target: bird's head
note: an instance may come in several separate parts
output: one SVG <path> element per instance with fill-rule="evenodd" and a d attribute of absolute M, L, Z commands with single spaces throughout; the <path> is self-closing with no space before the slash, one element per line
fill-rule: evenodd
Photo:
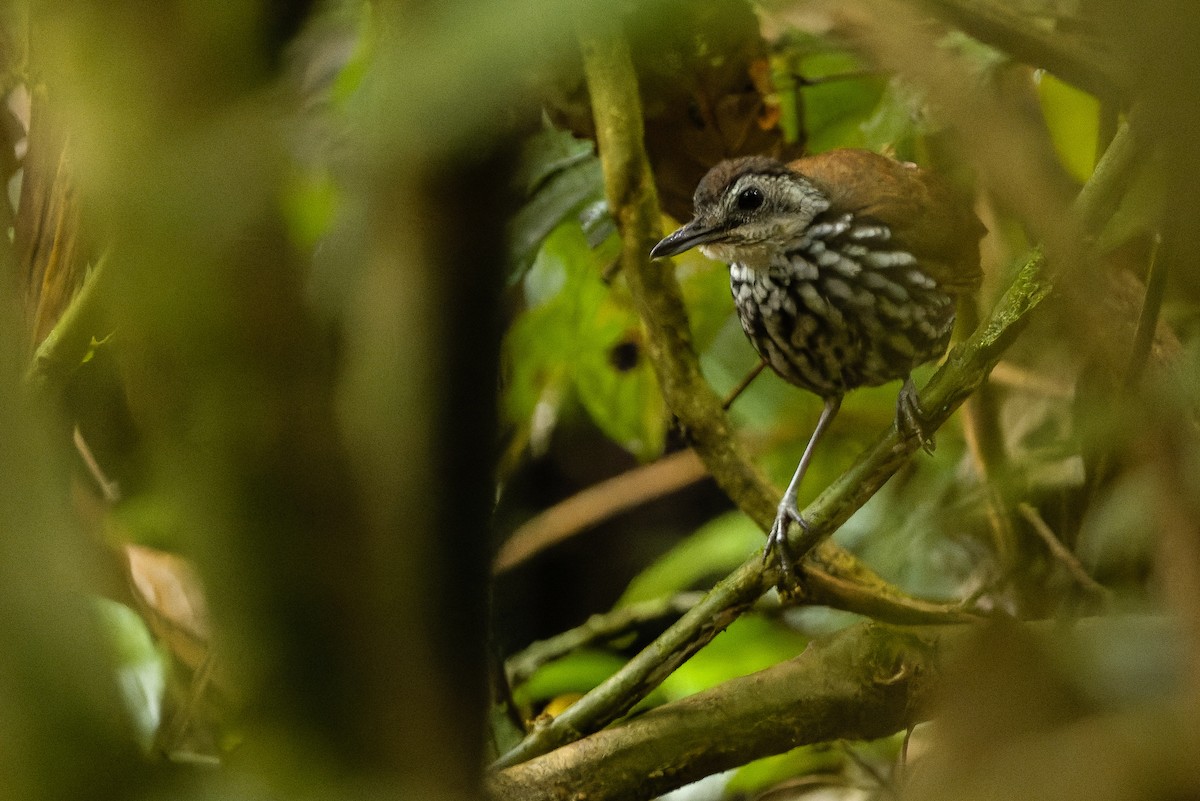
<path fill-rule="evenodd" d="M 829 208 L 829 199 L 818 186 L 780 161 L 763 156 L 753 156 L 721 162 L 710 170 L 698 185 L 694 197 L 694 218 L 654 246 L 650 254 L 652 258 L 673 256 L 698 246 L 705 256 L 729 263 L 738 262 L 750 267 L 766 267 L 776 255 L 786 250 L 800 237 L 816 215 Z"/>

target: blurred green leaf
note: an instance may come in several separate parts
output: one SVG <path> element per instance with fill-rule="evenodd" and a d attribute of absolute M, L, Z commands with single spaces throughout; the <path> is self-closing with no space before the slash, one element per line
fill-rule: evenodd
<path fill-rule="evenodd" d="M 733 316 L 734 312 L 729 280 L 728 266 L 708 259 L 696 250 L 691 250 L 675 258 L 676 273 L 688 312 L 694 345 L 698 352 L 703 352 L 713 343 L 721 329 Z"/>
<path fill-rule="evenodd" d="M 1123 245 L 1134 238 L 1157 230 L 1163 217 L 1167 168 L 1163 152 L 1154 152 L 1148 156 L 1129 187 L 1121 199 L 1118 207 L 1098 237 L 1096 246 L 1099 252 L 1107 252 Z"/>
<path fill-rule="evenodd" d="M 748 675 L 799 655 L 810 642 L 807 637 L 775 621 L 751 614 L 740 617 L 707 646 L 669 676 L 661 686 L 671 700 L 681 698 L 714 686 L 730 679 Z"/>
<path fill-rule="evenodd" d="M 569 693 L 585 693 L 615 673 L 626 661 L 623 657 L 604 651 L 588 649 L 581 649 L 540 667 L 525 683 L 513 689 L 514 701 L 523 708 L 531 708 L 549 699 Z"/>
<path fill-rule="evenodd" d="M 846 764 L 846 756 L 843 750 L 829 743 L 810 746 L 803 746 L 784 753 L 754 761 L 737 769 L 726 786 L 726 795 L 736 797 L 748 796 L 792 778 L 817 773 L 837 772 Z"/>
<path fill-rule="evenodd" d="M 509 223 L 510 256 L 515 267 L 514 278 L 519 278 L 542 243 L 563 220 L 587 206 L 603 200 L 603 181 L 599 159 L 595 155 L 593 143 L 577 139 L 567 132 L 556 130 L 548 125 L 526 141 L 515 179 L 516 184 L 527 200 Z"/>
<path fill-rule="evenodd" d="M 290 237 L 297 248 L 303 251 L 310 251 L 329 230 L 335 219 L 339 195 L 337 186 L 328 171 L 322 170 L 298 171 L 290 176 L 282 191 L 282 206 Z"/>
<path fill-rule="evenodd" d="M 763 532 L 741 512 L 730 512 L 711 521 L 680 542 L 632 580 L 616 604 L 617 607 L 668 596 L 681 591 L 695 588 L 703 579 L 724 575 L 743 562 L 757 548 L 763 544 Z"/>
<path fill-rule="evenodd" d="M 842 147 L 866 147 L 862 123 L 874 112 L 884 94 L 888 82 L 882 77 L 858 77 L 841 80 L 831 80 L 803 89 L 809 152 L 819 152 Z"/>
<path fill-rule="evenodd" d="M 526 139 L 514 178 L 516 184 L 526 196 L 532 195 L 555 174 L 584 162 L 594 160 L 595 147 L 590 141 L 578 139 L 568 132 L 556 129 L 547 122 L 538 132 Z"/>
<path fill-rule="evenodd" d="M 1081 182 L 1086 180 L 1091 174 L 1095 163 L 1099 126 L 1099 102 L 1092 96 L 1044 72 L 1038 72 L 1037 93 L 1055 149 L 1061 161 L 1074 178 Z"/>
<path fill-rule="evenodd" d="M 150 750 L 162 718 L 162 707 L 167 678 L 167 659 L 158 649 L 142 618 L 127 606 L 105 598 L 95 597 L 93 601 L 100 629 L 110 649 L 115 665 L 117 681 L 132 723 L 143 748 Z"/>
<path fill-rule="evenodd" d="M 372 13 L 371 3 L 359 3 L 333 4 L 344 24 L 355 29 L 353 48 L 345 63 L 338 72 L 333 85 L 332 97 L 337 104 L 344 104 L 357 93 L 364 81 L 368 68 L 375 54 L 377 31 L 377 23 Z"/>
<path fill-rule="evenodd" d="M 862 147 L 881 153 L 886 147 L 893 152 L 896 158 L 903 160 L 915 160 L 918 155 L 917 140 L 926 134 L 929 127 L 922 111 L 923 99 L 921 93 L 898 79 L 894 78 L 887 82 L 886 88 L 872 114 L 860 124 L 862 135 Z"/>
<path fill-rule="evenodd" d="M 139 492 L 124 499 L 111 512 L 106 525 L 106 534 L 113 542 L 134 543 L 170 551 L 179 549 L 182 545 L 180 531 L 184 528 L 183 517 L 184 513 L 176 499 L 162 492 Z"/>
<path fill-rule="evenodd" d="M 956 434 L 957 426 L 949 425 L 938 431 L 938 448 L 933 456 L 921 454 L 898 479 L 886 485 L 843 525 L 835 535 L 835 541 L 857 555 L 886 580 L 917 597 L 951 600 L 959 596 L 989 557 L 985 547 L 987 524 L 980 488 L 953 468 L 961 463 L 965 453 L 965 442 Z"/>
<path fill-rule="evenodd" d="M 653 369 L 646 358 L 640 327 L 625 330 L 607 349 L 589 348 L 582 352 L 575 378 L 579 398 L 593 420 L 608 437 L 642 460 L 649 460 L 661 454 L 666 432 L 666 411 Z"/>

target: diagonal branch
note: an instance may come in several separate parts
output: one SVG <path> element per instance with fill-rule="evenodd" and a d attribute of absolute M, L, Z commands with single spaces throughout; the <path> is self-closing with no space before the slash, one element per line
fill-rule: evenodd
<path fill-rule="evenodd" d="M 1128 94 L 1132 83 L 1129 66 L 1101 46 L 1096 40 L 1039 25 L 1028 16 L 1017 13 L 1010 4 L 993 0 L 921 0 L 921 4 L 936 12 L 972 36 L 1032 66 L 1046 69 L 1063 79 L 1101 98 L 1110 99 L 1120 98 Z"/>
<path fill-rule="evenodd" d="M 648 261 L 647 253 L 658 236 L 658 204 L 641 140 L 642 122 L 634 73 L 626 44 L 615 30 L 580 33 L 605 175 L 607 199 L 623 236 L 622 267 L 647 334 L 648 347 L 667 403 L 721 488 L 764 529 L 773 519 L 777 494 L 744 455 L 720 406 L 720 400 L 700 373 L 679 288 L 672 272 Z M 497 761 L 496 767 L 512 766 L 598 730 L 625 714 L 661 681 L 732 622 L 780 578 L 777 566 L 762 567 L 757 553 L 715 586 L 706 597 L 619 671 Z M 998 304 L 989 322 L 954 350 L 921 394 L 932 426 L 938 426 L 978 387 L 1051 290 L 1041 253 L 1034 252 Z M 822 541 L 879 489 L 912 454 L 918 443 L 899 436 L 894 425 L 803 513 L 811 527 L 798 535 L 794 525 L 789 542 L 793 554 L 835 560 L 845 553 Z M 1080 220 L 1095 220 L 1097 200 L 1112 197 L 1107 187 L 1123 185 L 1130 166 L 1129 126 L 1123 127 L 1109 150 L 1124 157 L 1115 162 L 1107 156 L 1091 179 L 1105 186 L 1089 186 L 1072 209 Z"/>

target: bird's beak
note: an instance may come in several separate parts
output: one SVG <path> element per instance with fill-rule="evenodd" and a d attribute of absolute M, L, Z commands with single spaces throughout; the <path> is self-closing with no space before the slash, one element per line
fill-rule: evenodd
<path fill-rule="evenodd" d="M 650 258 L 658 258 L 674 256 L 696 246 L 710 242 L 718 238 L 724 232 L 723 228 L 702 224 L 697 220 L 693 220 L 663 239 L 653 247 L 650 253 Z"/>

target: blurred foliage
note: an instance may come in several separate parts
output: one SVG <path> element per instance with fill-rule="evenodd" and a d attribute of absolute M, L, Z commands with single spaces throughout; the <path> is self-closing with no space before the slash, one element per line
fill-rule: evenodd
<path fill-rule="evenodd" d="M 526 140 L 515 180 L 526 199 L 509 225 L 513 281 L 519 281 L 523 304 L 506 334 L 504 404 L 507 421 L 517 427 L 516 442 L 545 441 L 561 413 L 576 401 L 605 435 L 643 461 L 661 455 L 668 422 L 652 368 L 645 358 L 641 329 L 622 280 L 606 278 L 615 262 L 620 244 L 604 205 L 599 162 L 590 144 L 547 126 Z M 727 282 L 722 270 L 699 257 L 680 262 L 679 277 L 693 315 L 694 335 L 701 346 L 710 341 L 729 314 Z"/>
<path fill-rule="evenodd" d="M 350 796 L 369 788 L 404 797 L 472 798 L 480 766 L 485 522 L 543 512 L 605 477 L 688 444 L 665 406 L 618 258 L 620 239 L 607 203 L 573 36 L 597 16 L 623 16 L 641 74 L 648 143 L 664 203 L 664 231 L 685 215 L 693 183 L 718 158 L 758 150 L 790 155 L 859 146 L 930 166 L 977 188 L 989 284 L 972 316 L 983 317 L 1039 227 L 979 176 L 925 86 L 882 70 L 839 31 L 782 4 L 661 2 L 590 7 L 575 2 L 213 5 L 187 0 L 152 9 L 134 3 L 16 4 L 0 13 L 1 140 L 7 205 L 0 401 L 0 748 L 5 798 L 162 797 L 186 783 L 195 797 Z M 1160 369 L 1134 391 L 1131 366 L 1094 359 L 1086 346 L 1104 337 L 1074 310 L 1037 320 L 969 411 L 939 432 L 937 454 L 915 459 L 838 531 L 836 541 L 906 594 L 1031 617 L 1109 610 L 1193 615 L 1198 602 L 1188 583 L 1198 469 L 1194 433 L 1200 300 L 1193 262 L 1196 117 L 1194 13 L 1162 1 L 1114 27 L 1110 4 L 1037 2 L 1006 12 L 1068 45 L 1108 36 L 1113 64 L 1133 63 L 1154 136 L 1089 258 L 1078 306 L 1108 309 L 1110 272 L 1141 286 L 1171 266 L 1161 314 L 1183 342 L 1143 357 Z M 1072 751 L 1080 726 L 1190 691 L 1169 667 L 1194 658 L 1176 632 L 1140 625 L 1104 641 L 1068 638 L 1057 652 L 995 631 L 964 647 L 933 772 L 949 788 L 994 745 L 1017 741 L 1039 746 L 1005 765 L 1101 752 L 1136 762 L 1144 753 L 1094 732 Z M 495 626 L 541 638 L 608 610 L 709 587 L 759 548 L 763 535 L 708 482 L 601 524 L 522 568 L 519 591 L 497 582 Z M 1131 103 L 1093 95 L 1030 60 L 1020 29 L 986 42 L 937 26 L 938 51 L 957 54 L 981 96 L 1005 93 L 1050 154 L 1046 183 L 1075 187 L 1087 180 Z M 857 619 L 833 609 L 759 609 L 743 616 L 644 698 L 638 712 L 798 656 L 811 641 Z M 674 261 L 703 372 L 718 393 L 729 393 L 758 362 L 733 314 L 726 268 L 691 251 Z M 790 476 L 822 404 L 766 372 L 730 408 L 734 432 L 777 486 Z M 650 635 L 635 631 L 548 662 L 517 687 L 492 742 L 511 745 L 519 722 L 555 713 L 611 676 Z M 865 744 L 808 746 L 740 768 L 717 793 L 735 799 L 799 776 L 894 778 L 900 737 Z M 822 492 L 895 417 L 896 386 L 854 392 L 822 445 L 801 493 L 802 504 Z M 1089 595 L 1014 509 L 1026 502 L 1111 595 Z M 132 542 L 182 554 L 186 565 L 148 596 L 126 549 Z M 1188 710 L 1180 727 L 1128 724 L 1150 756 L 1191 755 Z M 169 608 L 211 596 L 217 633 L 169 628 Z M 486 483 L 496 439 L 507 444 L 495 487 Z M 60 322 L 36 361 L 30 359 L 50 316 Z M 1006 153 L 1012 164 L 1038 163 L 1039 152 Z M 496 375 L 494 318 L 504 323 Z M 182 763 L 223 766 L 197 775 Z M 99 279 L 100 252 L 114 268 Z"/>
<path fill-rule="evenodd" d="M 711 521 L 678 543 L 666 554 L 643 571 L 629 583 L 617 603 L 617 607 L 668 596 L 678 592 L 703 586 L 706 579 L 724 575 L 743 562 L 748 552 L 761 545 L 762 535 L 758 527 L 741 513 L 729 513 Z"/>
<path fill-rule="evenodd" d="M 94 601 L 101 631 L 109 642 L 119 685 L 135 732 L 142 747 L 149 753 L 163 721 L 163 710 L 170 660 L 164 649 L 157 647 L 143 619 L 133 609 L 105 598 L 98 598 Z"/>
<path fill-rule="evenodd" d="M 580 649 L 563 658 L 545 665 L 515 691 L 513 700 L 522 710 L 531 710 L 536 706 L 541 706 L 555 697 L 571 694 L 582 694 L 593 688 L 617 670 L 624 661 L 620 656 L 602 651 Z"/>
<path fill-rule="evenodd" d="M 808 643 L 808 638 L 797 632 L 778 626 L 774 621 L 754 615 L 742 615 L 706 648 L 671 674 L 660 687 L 670 698 L 680 698 L 717 685 L 730 679 L 750 674 L 800 654 Z"/>

